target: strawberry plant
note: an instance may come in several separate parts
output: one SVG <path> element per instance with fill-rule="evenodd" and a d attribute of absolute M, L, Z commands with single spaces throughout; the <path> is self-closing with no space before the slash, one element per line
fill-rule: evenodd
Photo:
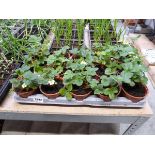
<path fill-rule="evenodd" d="M 118 83 L 113 76 L 109 76 L 103 75 L 100 77 L 101 81 L 95 80 L 96 79 L 91 80 L 90 85 L 93 90 L 94 90 L 94 94 L 99 95 L 99 94 L 102 95 L 108 96 L 111 100 L 116 98 L 119 91 L 119 87 Z"/>
<path fill-rule="evenodd" d="M 91 79 L 91 77 L 96 75 L 96 70 L 98 69 L 91 66 L 90 67 L 90 63 L 88 63 L 80 58 L 78 59 L 72 60 L 67 62 L 66 67 L 67 70 L 66 71 L 64 74 L 63 78 L 64 88 L 63 87 L 60 91 L 60 94 L 67 97 L 68 100 L 71 100 L 72 98 L 72 94 L 73 86 L 77 85 L 75 86 L 80 87 L 81 85 L 83 89 L 89 88 L 89 82 Z"/>
<path fill-rule="evenodd" d="M 11 82 L 13 87 L 15 91 L 19 91 L 24 90 L 28 91 L 32 89 L 36 89 L 39 85 L 38 84 L 38 75 L 30 71 L 30 67 L 25 65 L 23 65 L 23 66 L 15 71 L 14 75 L 16 78 L 11 79 L 10 82 Z"/>

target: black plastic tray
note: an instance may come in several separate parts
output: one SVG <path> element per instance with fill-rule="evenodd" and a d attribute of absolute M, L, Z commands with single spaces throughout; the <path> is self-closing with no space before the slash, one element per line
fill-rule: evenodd
<path fill-rule="evenodd" d="M 10 79 L 12 78 L 12 75 L 15 70 L 21 65 L 19 64 L 14 64 L 14 70 L 13 68 L 12 72 L 7 78 L 4 82 L 0 89 L 0 104 L 1 102 L 4 98 L 8 92 L 11 87 Z"/>

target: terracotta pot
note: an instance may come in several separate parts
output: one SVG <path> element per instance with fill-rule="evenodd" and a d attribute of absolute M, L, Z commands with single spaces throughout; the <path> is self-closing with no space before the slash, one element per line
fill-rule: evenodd
<path fill-rule="evenodd" d="M 65 55 L 66 58 L 70 58 L 71 56 L 71 54 L 67 52 Z"/>
<path fill-rule="evenodd" d="M 130 94 L 124 89 L 123 84 L 122 87 L 122 94 L 125 95 L 123 96 L 127 98 L 133 102 L 135 102 L 135 103 L 140 101 L 144 99 L 147 95 L 148 94 L 148 90 L 147 86 L 142 84 L 143 88 L 144 88 L 145 94 L 143 97 L 140 97 L 134 96 Z"/>
<path fill-rule="evenodd" d="M 98 97 L 107 102 L 110 102 L 111 100 L 108 96 L 102 95 L 101 94 L 97 95 Z"/>
<path fill-rule="evenodd" d="M 78 59 L 79 57 L 80 56 L 70 53 L 68 53 L 68 58 L 73 59 Z"/>
<path fill-rule="evenodd" d="M 100 94 L 96 96 L 100 97 L 102 100 L 103 100 L 107 102 L 110 102 L 111 100 L 109 97 L 109 96 L 104 95 Z M 116 96 L 118 96 L 119 95 L 121 91 L 121 87 L 119 85 L 119 91 Z"/>
<path fill-rule="evenodd" d="M 56 80 L 63 81 L 63 76 L 59 75 L 58 74 L 55 78 Z"/>
<path fill-rule="evenodd" d="M 95 77 L 95 79 L 99 81 L 100 79 L 100 75 L 96 74 Z"/>
<path fill-rule="evenodd" d="M 44 92 L 41 87 L 43 86 L 39 86 L 40 92 L 44 95 L 50 99 L 54 99 L 60 96 L 59 92 L 53 94 L 49 94 Z"/>
<path fill-rule="evenodd" d="M 28 96 L 34 95 L 37 90 L 38 89 L 33 89 L 29 91 L 21 91 L 23 90 L 15 92 L 21 97 L 24 98 L 30 97 Z"/>
<path fill-rule="evenodd" d="M 86 98 L 90 95 L 92 91 L 90 90 L 88 93 L 81 95 L 76 94 L 73 90 L 72 95 L 75 99 L 80 101 L 85 99 Z"/>

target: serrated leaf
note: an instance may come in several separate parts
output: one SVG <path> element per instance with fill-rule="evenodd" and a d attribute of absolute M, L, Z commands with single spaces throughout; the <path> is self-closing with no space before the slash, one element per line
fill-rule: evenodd
<path fill-rule="evenodd" d="M 96 75 L 96 70 L 97 72 L 98 68 L 86 67 L 86 72 L 87 70 L 86 74 L 92 76 Z"/>
<path fill-rule="evenodd" d="M 110 75 L 114 73 L 114 71 L 113 73 L 111 68 L 106 68 L 105 70 L 105 74 L 108 75 Z"/>
<path fill-rule="evenodd" d="M 90 80 L 90 84 L 91 88 L 96 88 L 98 83 L 99 83 L 99 81 L 94 79 L 91 81 Z"/>
<path fill-rule="evenodd" d="M 79 52 L 80 51 L 76 48 L 73 49 L 69 51 L 73 54 L 78 54 Z"/>
<path fill-rule="evenodd" d="M 133 73 L 125 71 L 123 71 L 122 70 L 121 75 L 123 82 L 128 83 L 132 82 L 131 81 L 131 77 L 133 76 Z"/>
<path fill-rule="evenodd" d="M 82 79 L 79 77 L 75 77 L 74 81 L 73 79 L 73 84 L 78 85 L 76 86 L 81 86 L 83 83 L 83 79 Z"/>
<path fill-rule="evenodd" d="M 101 94 L 103 92 L 99 90 L 100 89 L 95 89 L 94 94 Z"/>
<path fill-rule="evenodd" d="M 50 55 L 47 60 L 47 64 L 50 65 L 48 64 L 53 64 L 56 60 L 55 56 L 54 55 Z"/>
<path fill-rule="evenodd" d="M 72 74 L 74 74 L 71 70 L 67 70 L 64 74 L 64 79 L 72 79 L 74 75 Z"/>
<path fill-rule="evenodd" d="M 103 74 L 100 78 L 101 80 L 101 84 L 106 87 L 110 85 L 111 81 L 110 77 L 108 77 L 104 75 Z"/>

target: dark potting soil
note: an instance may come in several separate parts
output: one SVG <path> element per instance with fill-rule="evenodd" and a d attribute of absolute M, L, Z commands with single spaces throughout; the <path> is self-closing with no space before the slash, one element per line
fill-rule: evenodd
<path fill-rule="evenodd" d="M 78 87 L 79 86 L 73 86 L 73 93 L 77 95 L 84 95 L 90 92 L 92 90 L 89 88 L 85 88 L 87 89 L 82 88 L 82 86 Z"/>
<path fill-rule="evenodd" d="M 145 90 L 144 86 L 140 84 L 136 84 L 136 85 L 132 87 L 127 84 L 123 84 L 123 87 L 125 90 L 127 92 L 131 95 L 137 97 L 141 97 L 145 96 Z"/>
<path fill-rule="evenodd" d="M 49 85 L 42 85 L 42 87 L 41 87 L 43 92 L 47 93 L 48 94 L 53 94 L 58 92 L 63 86 L 63 85 L 59 83 L 56 85 L 51 86 Z"/>
<path fill-rule="evenodd" d="M 102 76 L 105 72 L 105 67 L 99 65 L 95 66 L 99 69 L 95 72 L 100 76 Z"/>
<path fill-rule="evenodd" d="M 83 42 L 83 40 L 81 40 L 81 44 L 79 45 L 78 41 L 74 41 L 73 44 L 73 48 L 80 48 L 82 46 Z"/>

